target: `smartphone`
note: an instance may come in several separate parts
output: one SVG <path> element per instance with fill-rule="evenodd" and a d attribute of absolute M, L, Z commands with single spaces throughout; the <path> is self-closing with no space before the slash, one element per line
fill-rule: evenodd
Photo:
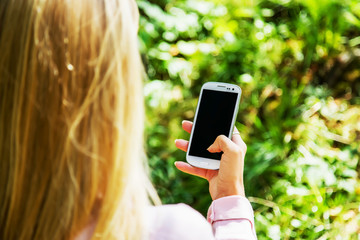
<path fill-rule="evenodd" d="M 188 163 L 196 167 L 208 169 L 219 169 L 220 165 L 220 161 L 222 153 L 210 153 L 207 149 L 215 140 L 220 135 L 224 135 L 231 138 L 238 111 L 241 92 L 240 87 L 232 84 L 217 82 L 207 82 L 202 87 L 195 115 L 189 142 L 188 150 L 186 155 L 186 159 Z"/>

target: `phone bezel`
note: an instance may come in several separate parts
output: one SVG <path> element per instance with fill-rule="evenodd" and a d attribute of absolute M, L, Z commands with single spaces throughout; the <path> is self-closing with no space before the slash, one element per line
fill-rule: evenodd
<path fill-rule="evenodd" d="M 196 109 L 195 115 L 189 141 L 188 150 L 190 148 L 192 141 L 194 129 L 196 128 L 196 124 L 198 112 L 203 92 L 203 90 L 212 90 L 224 92 L 238 93 L 235 106 L 230 130 L 227 137 L 231 138 L 232 136 L 234 126 L 238 112 L 240 99 L 241 95 L 241 88 L 238 86 L 233 84 L 218 82 L 207 82 L 202 86 L 198 102 Z M 206 169 L 210 169 L 214 170 L 219 169 L 220 165 L 220 160 L 217 160 L 206 158 L 194 156 L 189 154 L 187 150 L 186 157 L 187 162 L 193 166 Z"/>

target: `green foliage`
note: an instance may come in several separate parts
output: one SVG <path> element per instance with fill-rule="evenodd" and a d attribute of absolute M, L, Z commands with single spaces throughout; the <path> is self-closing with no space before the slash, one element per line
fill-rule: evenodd
<path fill-rule="evenodd" d="M 190 137 L 181 128 L 181 121 L 186 118 L 192 121 L 201 85 L 208 81 L 219 81 L 237 84 L 243 89 L 243 95 L 236 125 L 248 146 L 245 170 L 246 190 L 255 211 L 256 226 L 259 239 L 358 239 L 360 232 L 360 182 L 359 177 L 360 123 L 360 3 L 355 0 L 338 1 L 334 0 L 292 0 L 242 1 L 237 0 L 211 1 L 183 0 L 137 0 L 140 11 L 140 44 L 148 77 L 145 83 L 144 92 L 147 107 L 146 146 L 153 182 L 163 202 L 168 203 L 186 202 L 204 214 L 211 202 L 207 181 L 178 172 L 173 165 L 174 160 L 185 160 L 185 153 L 175 148 L 174 139 Z"/>

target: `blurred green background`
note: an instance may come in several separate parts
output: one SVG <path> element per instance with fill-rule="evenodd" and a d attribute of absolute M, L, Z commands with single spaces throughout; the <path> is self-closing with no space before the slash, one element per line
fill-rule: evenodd
<path fill-rule="evenodd" d="M 151 177 L 163 203 L 187 203 L 205 215 L 211 202 L 206 181 L 180 172 L 173 165 L 174 161 L 185 161 L 185 153 L 175 148 L 174 140 L 178 138 L 188 139 L 189 135 L 180 128 L 182 119 L 192 120 L 202 84 L 208 81 L 221 81 L 239 85 L 244 90 L 236 125 L 248 146 L 244 173 L 247 195 L 255 210 L 256 230 L 260 239 L 360 239 L 360 165 L 359 161 L 360 143 L 360 2 L 356 0 L 312 0 L 296 1 L 286 0 L 252 1 L 228 0 L 217 1 L 173 0 L 137 0 L 140 11 L 140 45 L 148 78 L 145 82 L 144 93 L 146 101 L 146 146 L 151 172 Z"/>

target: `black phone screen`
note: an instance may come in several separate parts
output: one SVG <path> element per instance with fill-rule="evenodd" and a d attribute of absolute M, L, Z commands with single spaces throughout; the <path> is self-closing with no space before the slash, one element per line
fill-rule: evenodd
<path fill-rule="evenodd" d="M 206 158 L 220 160 L 222 153 L 211 153 L 206 150 L 215 140 L 221 134 L 228 136 L 229 134 L 236 104 L 238 93 L 209 90 L 203 90 L 198 109 L 197 117 L 194 130 L 191 145 L 189 151 L 189 155 Z"/>

